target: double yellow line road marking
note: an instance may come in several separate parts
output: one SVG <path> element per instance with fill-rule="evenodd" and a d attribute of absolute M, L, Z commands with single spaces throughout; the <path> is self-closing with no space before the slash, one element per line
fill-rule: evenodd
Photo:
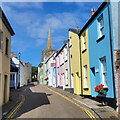
<path fill-rule="evenodd" d="M 49 90 L 57 94 L 67 100 L 74 104 L 84 111 L 92 120 L 96 120 L 96 119 L 89 110 L 88 110 L 75 102 L 67 97 L 66 97 L 63 95 L 47 87 Z"/>
<path fill-rule="evenodd" d="M 18 105 L 12 112 L 8 117 L 7 119 L 10 119 L 14 117 L 14 116 L 20 108 L 24 102 L 25 101 L 25 97 L 22 93 L 21 98 L 22 96 L 21 100 L 22 99 L 20 103 Z M 28 87 L 23 91 L 25 92 L 26 91 Z"/>
<path fill-rule="evenodd" d="M 92 120 L 97 120 L 95 118 L 90 111 L 78 104 L 72 100 L 67 97 L 66 97 L 63 95 L 47 87 L 49 90 L 57 94 L 67 100 L 74 104 L 84 111 Z M 22 99 L 20 103 L 18 105 L 8 117 L 7 119 L 10 119 L 14 117 L 14 116 L 20 108 L 21 107 L 25 100 L 25 96 L 23 95 L 21 95 Z M 28 87 L 23 91 L 25 92 L 26 91 Z"/>

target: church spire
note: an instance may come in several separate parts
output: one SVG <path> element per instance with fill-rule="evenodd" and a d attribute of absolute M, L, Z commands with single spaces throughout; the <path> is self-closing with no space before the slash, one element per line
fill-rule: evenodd
<path fill-rule="evenodd" d="M 49 27 L 49 31 L 47 44 L 46 50 L 53 50 L 51 38 L 50 32 L 50 28 Z"/>

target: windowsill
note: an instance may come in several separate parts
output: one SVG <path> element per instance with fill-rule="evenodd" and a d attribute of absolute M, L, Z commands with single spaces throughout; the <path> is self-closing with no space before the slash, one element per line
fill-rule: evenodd
<path fill-rule="evenodd" d="M 101 41 L 101 40 L 105 38 L 105 35 L 102 35 L 97 41 L 97 43 Z"/>
<path fill-rule="evenodd" d="M 81 52 L 83 53 L 88 49 L 85 49 Z"/>
<path fill-rule="evenodd" d="M 108 87 L 106 86 L 102 88 L 104 88 L 104 90 L 108 91 Z"/>
<path fill-rule="evenodd" d="M 88 91 L 90 89 L 88 88 L 84 88 L 84 90 Z"/>

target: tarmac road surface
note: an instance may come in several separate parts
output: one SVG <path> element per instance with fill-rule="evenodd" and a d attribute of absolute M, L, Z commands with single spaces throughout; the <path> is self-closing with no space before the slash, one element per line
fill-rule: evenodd
<path fill-rule="evenodd" d="M 24 99 L 22 105 L 21 103 L 21 107 L 18 109 L 16 111 L 12 118 L 90 118 L 90 116 L 84 111 L 79 107 L 77 106 L 73 103 L 65 99 L 59 95 L 52 91 L 47 88 L 47 86 L 41 85 L 36 85 L 32 84 L 34 85 L 29 86 L 23 94 Z"/>

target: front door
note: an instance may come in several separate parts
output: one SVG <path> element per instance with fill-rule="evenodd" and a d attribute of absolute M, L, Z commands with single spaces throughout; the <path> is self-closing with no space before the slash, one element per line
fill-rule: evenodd
<path fill-rule="evenodd" d="M 6 103 L 7 99 L 7 82 L 8 76 L 6 74 L 4 77 L 4 103 Z"/>

